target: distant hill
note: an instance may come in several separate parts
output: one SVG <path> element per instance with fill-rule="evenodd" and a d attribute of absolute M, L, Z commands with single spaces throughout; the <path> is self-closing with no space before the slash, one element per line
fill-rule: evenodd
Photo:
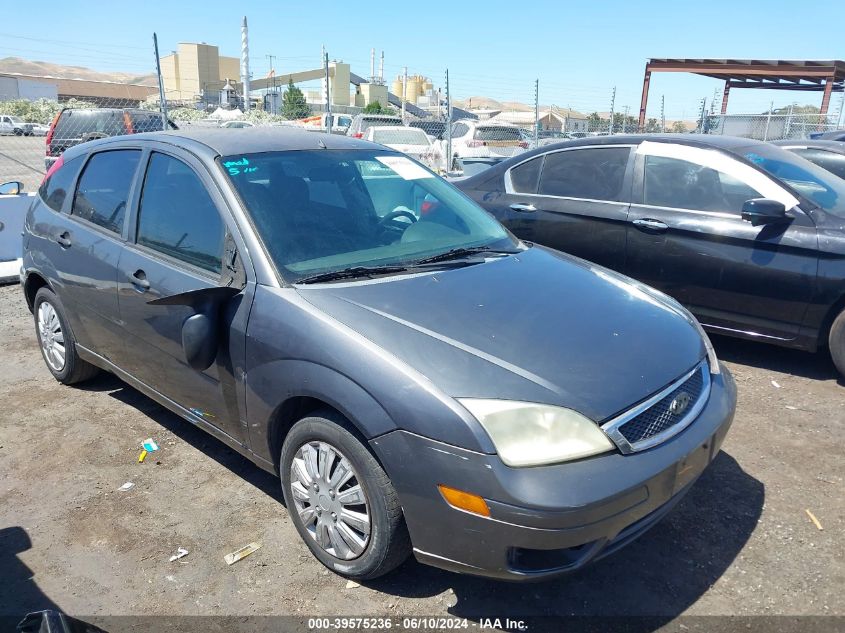
<path fill-rule="evenodd" d="M 108 73 L 96 71 L 85 67 L 75 66 L 67 66 L 40 61 L 30 60 L 17 57 L 7 57 L 0 59 L 0 73 L 18 73 L 37 76 L 47 76 L 65 79 L 79 79 L 95 81 L 103 81 L 150 86 L 157 86 L 157 80 L 155 74 L 139 75 L 117 72 Z"/>

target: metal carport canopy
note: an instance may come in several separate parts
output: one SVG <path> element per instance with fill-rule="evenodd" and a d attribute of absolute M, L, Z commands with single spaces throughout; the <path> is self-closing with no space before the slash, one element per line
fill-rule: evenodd
<path fill-rule="evenodd" d="M 838 60 L 754 60 L 720 59 L 656 58 L 651 58 L 646 64 L 639 117 L 639 128 L 644 129 L 651 72 L 683 72 L 725 80 L 721 113 L 726 113 L 730 88 L 755 88 L 809 91 L 823 91 L 823 96 L 820 111 L 821 117 L 827 114 L 832 90 L 842 91 L 845 80 L 845 62 Z"/>

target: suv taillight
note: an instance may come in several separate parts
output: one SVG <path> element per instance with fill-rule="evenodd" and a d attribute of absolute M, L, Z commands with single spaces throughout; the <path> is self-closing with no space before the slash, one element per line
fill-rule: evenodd
<path fill-rule="evenodd" d="M 50 125 L 48 132 L 45 138 L 46 147 L 48 156 L 52 156 L 51 148 L 50 148 L 56 125 L 61 115 L 61 111 L 56 114 Z"/>
<path fill-rule="evenodd" d="M 359 132 L 356 133 L 352 136 L 357 139 L 359 139 L 363 138 L 363 133 Z"/>
<path fill-rule="evenodd" d="M 47 171 L 43 179 L 42 180 L 42 184 L 54 173 L 60 169 L 63 165 L 63 156 L 60 156 L 51 166 Z"/>
<path fill-rule="evenodd" d="M 133 134 L 134 130 L 132 121 L 131 117 L 128 112 L 124 111 L 123 114 L 124 127 L 127 134 Z"/>
<path fill-rule="evenodd" d="M 519 143 L 519 147 L 523 149 L 528 149 L 529 145 L 528 142 L 524 141 L 520 141 Z"/>

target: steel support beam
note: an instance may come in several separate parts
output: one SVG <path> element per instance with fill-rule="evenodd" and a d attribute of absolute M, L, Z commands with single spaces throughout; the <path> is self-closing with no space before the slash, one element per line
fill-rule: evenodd
<path fill-rule="evenodd" d="M 650 64 L 647 63 L 645 69 L 639 116 L 638 123 L 638 131 L 643 131 L 645 126 L 646 114 L 650 81 L 651 71 Z"/>
<path fill-rule="evenodd" d="M 723 92 L 723 95 L 721 107 L 721 113 L 722 115 L 726 114 L 728 104 L 730 88 L 730 81 L 725 81 Z"/>

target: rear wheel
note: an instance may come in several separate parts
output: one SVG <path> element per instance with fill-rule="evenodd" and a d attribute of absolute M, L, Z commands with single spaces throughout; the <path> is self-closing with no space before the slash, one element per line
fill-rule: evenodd
<path fill-rule="evenodd" d="M 323 411 L 298 421 L 289 432 L 282 447 L 280 469 L 284 496 L 288 510 L 298 532 L 314 555 L 328 568 L 344 576 L 357 579 L 371 579 L 384 575 L 402 563 L 410 553 L 410 542 L 397 494 L 385 472 L 356 435 L 350 423 L 333 411 Z"/>
<path fill-rule="evenodd" d="M 836 367 L 842 377 L 845 378 L 845 309 L 836 318 L 831 326 L 828 342 L 831 356 Z"/>
<path fill-rule="evenodd" d="M 63 307 L 57 296 L 48 287 L 43 287 L 36 293 L 33 308 L 37 337 L 43 358 L 49 370 L 58 381 L 64 384 L 73 384 L 93 377 L 100 370 L 79 357 L 76 350 L 76 341 L 67 323 Z"/>

